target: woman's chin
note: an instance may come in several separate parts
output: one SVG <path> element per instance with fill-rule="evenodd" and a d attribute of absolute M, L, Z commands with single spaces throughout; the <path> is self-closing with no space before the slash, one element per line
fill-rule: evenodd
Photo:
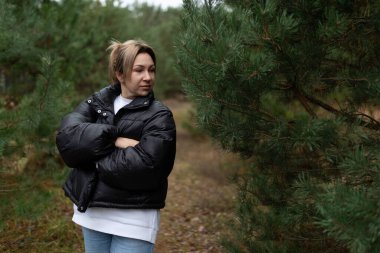
<path fill-rule="evenodd" d="M 148 89 L 141 89 L 138 93 L 139 96 L 146 96 L 153 90 L 150 88 Z"/>

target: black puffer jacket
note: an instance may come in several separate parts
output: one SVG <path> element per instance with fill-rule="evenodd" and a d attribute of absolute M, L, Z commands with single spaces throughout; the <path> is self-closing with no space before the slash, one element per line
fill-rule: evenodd
<path fill-rule="evenodd" d="M 101 207 L 149 209 L 159 209 L 164 207 L 168 183 L 167 179 L 173 167 L 176 148 L 176 133 L 174 120 L 171 111 L 155 99 L 152 93 L 146 97 L 137 97 L 128 105 L 123 108 L 115 115 L 113 108 L 113 102 L 120 93 L 120 85 L 107 87 L 96 93 L 83 102 L 71 113 L 65 116 L 56 138 L 57 147 L 63 159 L 68 166 L 73 168 L 63 188 L 66 194 L 78 207 L 79 211 L 84 212 L 89 207 Z M 140 141 L 136 146 L 123 149 L 115 147 L 115 141 L 117 137 L 125 137 Z"/>

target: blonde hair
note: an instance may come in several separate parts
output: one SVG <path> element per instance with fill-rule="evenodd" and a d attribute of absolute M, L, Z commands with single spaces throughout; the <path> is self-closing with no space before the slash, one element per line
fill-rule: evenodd
<path fill-rule="evenodd" d="M 107 50 L 111 50 L 109 57 L 109 76 L 113 83 L 119 83 L 116 74 L 118 72 L 122 74 L 126 77 L 130 76 L 132 70 L 133 64 L 137 55 L 141 53 L 148 53 L 151 57 L 156 66 L 156 59 L 155 54 L 152 47 L 151 47 L 142 40 L 129 40 L 122 43 L 116 40 L 112 40 Z"/>

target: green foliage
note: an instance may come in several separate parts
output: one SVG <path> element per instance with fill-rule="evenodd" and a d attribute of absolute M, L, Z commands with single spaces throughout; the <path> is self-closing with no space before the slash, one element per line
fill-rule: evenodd
<path fill-rule="evenodd" d="M 62 179 L 67 175 L 66 170 L 62 170 L 58 171 L 54 168 L 37 171 L 33 174 L 26 172 L 19 175 L 12 175 L 6 172 L 1 171 L 0 185 L 0 211 L 1 215 L 0 226 L 0 252 L 38 252 L 42 251 L 65 252 L 83 252 L 80 236 L 80 230 L 75 227 L 66 213 L 71 212 L 72 206 L 67 199 L 63 197 L 61 186 Z"/>
<path fill-rule="evenodd" d="M 9 0 L 0 2 L 1 11 L 0 24 L 0 96 L 5 102 L 0 109 L 1 124 L 0 155 L 4 153 L 7 144 L 8 155 L 17 149 L 20 154 L 23 148 L 31 143 L 36 146 L 41 144 L 49 149 L 41 152 L 38 146 L 37 153 L 53 153 L 54 141 L 54 131 L 57 127 L 62 116 L 81 99 L 100 87 L 108 85 L 107 68 L 107 54 L 106 49 L 110 40 L 115 38 L 121 41 L 134 38 L 142 38 L 152 44 L 157 51 L 158 59 L 159 79 L 155 91 L 157 96 L 161 97 L 180 91 L 178 76 L 174 70 L 174 52 L 171 42 L 179 15 L 179 11 L 175 9 L 162 10 L 148 5 L 137 5 L 127 8 L 119 7 L 116 1 L 107 1 L 105 6 L 90 0 L 40 1 L 30 0 L 26 1 Z M 42 58 L 42 64 L 38 63 Z"/>
<path fill-rule="evenodd" d="M 283 1 L 279 0 L 257 1 L 204 1 L 202 6 L 190 0 L 185 0 L 182 22 L 183 30 L 177 41 L 177 52 L 180 72 L 184 75 L 183 88 L 196 105 L 199 125 L 227 150 L 238 152 L 251 161 L 251 165 L 237 182 L 240 190 L 239 195 L 238 222 L 235 227 L 235 237 L 225 241 L 224 245 L 229 252 L 377 252 L 380 238 L 377 205 L 380 186 L 379 175 L 379 160 L 380 124 L 378 114 L 380 102 L 380 50 L 379 1 Z"/>
<path fill-rule="evenodd" d="M 153 46 L 158 56 L 158 78 L 154 93 L 161 98 L 181 91 L 179 76 L 174 68 L 175 60 L 172 39 L 176 32 L 180 10 L 176 9 L 165 10 L 144 4 L 125 7 L 118 6 L 119 1 L 109 0 L 103 6 L 99 1 L 87 0 L 0 0 L 0 186 L 0 232 L 2 236 L 0 240 L 0 252 L 14 252 L 49 251 L 53 249 L 64 252 L 83 252 L 82 245 L 67 243 L 78 232 L 63 213 L 71 211 L 71 206 L 62 195 L 61 185 L 67 173 L 55 147 L 55 134 L 63 115 L 72 110 L 75 105 L 91 93 L 108 84 L 108 53 L 106 49 L 111 39 L 122 41 L 130 39 L 141 38 Z"/>
<path fill-rule="evenodd" d="M 176 31 L 179 18 L 179 10 L 175 9 L 164 10 L 144 4 L 126 7 L 119 7 L 116 1 L 107 1 L 105 7 L 96 1 L 85 0 L 45 1 L 30 0 L 26 1 L 6 0 L 0 3 L 2 14 L 0 18 L 0 73 L 5 79 L 5 90 L 16 96 L 33 90 L 34 86 L 30 84 L 36 81 L 39 66 L 35 64 L 41 54 L 48 53 L 56 56 L 57 60 L 66 62 L 60 72 L 60 78 L 74 83 L 77 90 L 87 94 L 105 85 L 109 82 L 107 70 L 107 48 L 111 39 L 123 41 L 130 39 L 139 38 L 145 40 L 156 49 L 158 57 L 158 75 L 159 79 L 156 88 L 156 92 L 160 97 L 180 91 L 179 77 L 174 68 L 175 59 L 172 39 Z"/>
<path fill-rule="evenodd" d="M 59 63 L 48 55 L 41 56 L 41 64 L 40 75 L 37 77 L 36 86 L 34 90 L 21 98 L 17 108 L 10 110 L 4 110 L 0 111 L 0 118 L 2 119 L 0 127 L 0 132 L 2 141 L 0 150 L 4 151 L 1 155 L 9 156 L 13 155 L 18 156 L 21 162 L 23 157 L 26 161 L 19 169 L 23 170 L 27 167 L 29 169 L 36 168 L 40 169 L 46 165 L 49 159 L 57 157 L 55 149 L 54 135 L 55 131 L 58 127 L 61 117 L 67 110 L 68 94 L 73 94 L 72 85 L 59 79 L 58 76 Z M 17 170 L 15 167 L 9 166 L 10 170 Z M 2 160 L 7 161 L 4 157 Z"/>

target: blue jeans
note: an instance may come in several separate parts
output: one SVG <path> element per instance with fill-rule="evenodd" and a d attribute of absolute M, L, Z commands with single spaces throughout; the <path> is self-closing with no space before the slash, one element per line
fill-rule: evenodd
<path fill-rule="evenodd" d="M 118 236 L 101 232 L 96 231 L 83 227 L 82 226 L 83 238 L 84 236 L 85 252 L 88 253 L 153 253 L 154 246 L 155 245 L 147 241 Z"/>

